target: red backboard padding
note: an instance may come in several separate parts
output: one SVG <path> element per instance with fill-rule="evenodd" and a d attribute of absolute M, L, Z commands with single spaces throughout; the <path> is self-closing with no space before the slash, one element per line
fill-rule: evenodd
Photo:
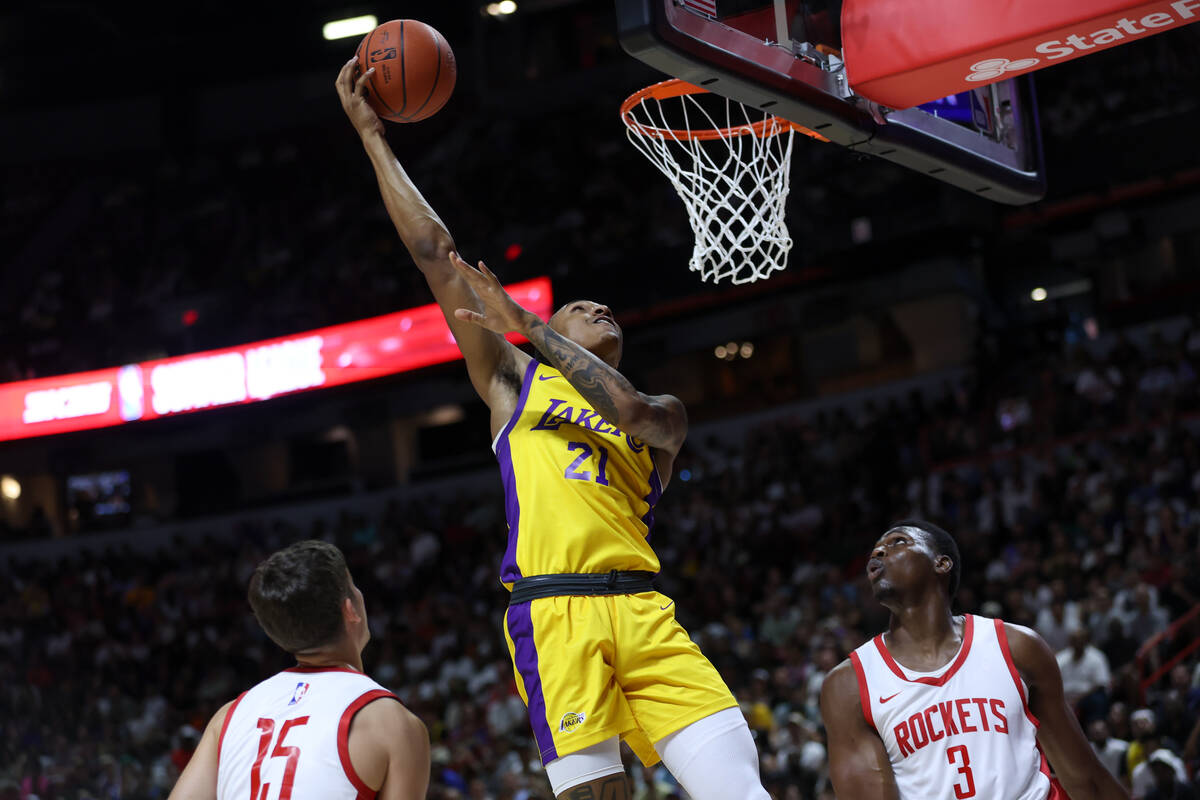
<path fill-rule="evenodd" d="M 850 83 L 856 93 L 883 105 L 899 110 L 1083 56 L 1200 20 L 1200 0 L 924 0 L 845 0 L 842 11 L 843 54 Z"/>

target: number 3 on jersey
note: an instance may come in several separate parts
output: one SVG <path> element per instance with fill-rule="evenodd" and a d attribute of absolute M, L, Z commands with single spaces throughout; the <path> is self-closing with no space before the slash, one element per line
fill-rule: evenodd
<path fill-rule="evenodd" d="M 976 791 L 970 766 L 970 760 L 966 745 L 959 745 L 948 748 L 947 753 L 948 760 L 951 765 L 956 765 L 957 756 L 961 756 L 961 765 L 958 770 L 965 778 L 954 784 L 955 797 L 959 800 L 975 796 Z M 964 786 L 959 784 L 966 782 Z"/>
<path fill-rule="evenodd" d="M 580 470 L 581 466 L 592 456 L 593 450 L 591 445 L 583 442 L 572 441 L 568 443 L 568 451 L 581 451 L 565 470 L 564 477 L 571 480 L 581 480 L 588 481 L 592 480 L 592 470 Z M 595 482 L 605 486 L 609 485 L 606 473 L 608 457 L 608 450 L 602 446 L 596 446 L 600 453 Z"/>
<path fill-rule="evenodd" d="M 278 800 L 290 800 L 293 789 L 294 779 L 300 753 L 299 746 L 284 746 L 284 741 L 291 728 L 306 725 L 309 720 L 308 716 L 286 720 L 281 727 L 274 749 L 270 754 L 271 758 L 286 757 L 287 759 Z M 267 756 L 274 735 L 275 720 L 261 717 L 256 724 L 261 732 L 257 756 L 251 771 L 251 800 L 266 800 L 270 784 L 262 784 L 260 789 L 262 765 Z"/>

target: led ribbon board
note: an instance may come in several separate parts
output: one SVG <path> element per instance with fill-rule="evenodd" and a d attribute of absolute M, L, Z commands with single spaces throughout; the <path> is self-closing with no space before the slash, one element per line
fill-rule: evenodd
<path fill-rule="evenodd" d="M 892 109 L 904 109 L 1077 58 L 1200 20 L 1200 0 L 1008 0 L 999 3 L 994 0 L 846 0 L 842 8 L 843 53 L 851 85 L 855 93 Z"/>
<path fill-rule="evenodd" d="M 266 400 L 278 396 L 373 379 L 461 358 L 461 354 L 438 305 L 432 304 L 377 317 L 234 347 L 98 370 L 0 385 L 0 441 L 107 427 L 138 421 Z M 518 303 L 547 320 L 553 311 L 550 278 L 542 277 L 505 287 Z M 525 341 L 516 334 L 508 334 L 509 342 Z"/>

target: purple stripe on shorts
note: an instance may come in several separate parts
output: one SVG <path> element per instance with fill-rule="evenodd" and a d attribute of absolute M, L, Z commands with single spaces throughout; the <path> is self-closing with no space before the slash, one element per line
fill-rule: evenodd
<path fill-rule="evenodd" d="M 543 765 L 558 757 L 548 719 L 538 666 L 538 655 L 534 641 L 531 614 L 531 601 L 510 606 L 507 611 L 507 621 L 508 631 L 514 645 L 514 665 L 522 678 L 528 703 L 528 712 L 535 739 L 540 751 Z"/>
<path fill-rule="evenodd" d="M 519 527 L 520 507 L 516 489 L 516 480 L 514 472 L 509 436 L 523 412 L 539 361 L 531 359 L 524 376 L 520 394 L 512 416 L 498 437 L 495 451 L 500 467 L 502 482 L 504 488 L 506 517 L 509 527 L 508 540 L 501 566 L 501 582 L 511 583 L 523 577 L 516 562 L 517 542 Z"/>

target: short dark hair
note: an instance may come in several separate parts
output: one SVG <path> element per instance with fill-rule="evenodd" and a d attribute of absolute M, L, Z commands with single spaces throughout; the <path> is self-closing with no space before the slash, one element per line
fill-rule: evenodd
<path fill-rule="evenodd" d="M 258 622 L 269 637 L 289 654 L 303 652 L 334 643 L 343 631 L 342 601 L 351 596 L 350 579 L 344 555 L 336 546 L 319 540 L 304 540 L 277 551 L 260 563 L 250 579 L 247 596 Z"/>
<path fill-rule="evenodd" d="M 948 583 L 949 597 L 953 599 L 959 587 L 962 569 L 960 552 L 956 541 L 951 534 L 934 524 L 924 520 L 914 519 L 906 519 L 893 523 L 888 530 L 902 527 L 910 527 L 918 529 L 929 535 L 932 540 L 934 552 L 938 555 L 945 555 L 951 558 L 952 562 Z"/>

